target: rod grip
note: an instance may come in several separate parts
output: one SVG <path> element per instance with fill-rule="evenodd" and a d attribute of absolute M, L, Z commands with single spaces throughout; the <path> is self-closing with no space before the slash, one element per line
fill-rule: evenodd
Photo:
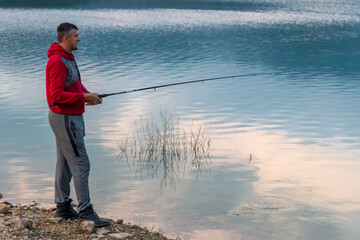
<path fill-rule="evenodd" d="M 99 98 L 103 98 L 108 96 L 108 94 L 101 94 L 97 95 Z M 50 103 L 49 106 L 52 107 L 59 105 L 61 104 L 57 103 Z M 101 102 L 97 101 L 97 105 L 98 104 Z"/>

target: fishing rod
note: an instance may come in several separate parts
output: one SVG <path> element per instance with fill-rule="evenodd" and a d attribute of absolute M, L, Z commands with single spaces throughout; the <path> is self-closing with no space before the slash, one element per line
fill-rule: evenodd
<path fill-rule="evenodd" d="M 153 89 L 155 90 L 159 88 L 174 86 L 179 85 L 188 84 L 192 83 L 209 81 L 223 79 L 235 78 L 240 77 L 246 77 L 264 75 L 272 75 L 272 73 L 255 73 L 253 74 L 246 74 L 229 76 L 221 77 L 211 78 L 196 80 L 180 82 L 173 83 L 148 87 L 130 90 L 128 91 L 124 91 L 111 93 L 105 94 L 99 94 L 98 97 L 101 98 L 102 98 L 115 95 L 124 94 L 134 92 L 143 91 Z"/>
<path fill-rule="evenodd" d="M 104 98 L 110 96 L 129 93 L 135 92 L 148 90 L 152 89 L 157 90 L 155 89 L 161 88 L 179 85 L 188 84 L 192 83 L 209 81 L 216 80 L 233 78 L 244 77 L 256 76 L 265 75 L 272 75 L 272 73 L 255 73 L 251 74 L 247 74 L 228 76 L 211 78 L 196 80 L 195 80 L 180 82 L 173 83 L 148 87 L 136 89 L 125 91 L 111 93 L 103 94 L 99 94 L 98 97 L 100 98 Z M 58 103 L 52 103 L 48 105 L 51 106 L 61 105 Z"/>

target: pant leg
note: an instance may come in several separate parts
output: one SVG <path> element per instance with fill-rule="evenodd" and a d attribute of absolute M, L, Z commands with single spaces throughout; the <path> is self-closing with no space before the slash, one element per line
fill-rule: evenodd
<path fill-rule="evenodd" d="M 72 175 L 78 203 L 78 210 L 80 211 L 91 205 L 90 198 L 88 181 L 90 169 L 90 164 L 86 149 L 84 140 L 85 132 L 84 124 L 82 115 L 67 115 L 50 112 L 49 113 L 49 121 L 55 135 L 60 150 L 64 157 Z"/>
<path fill-rule="evenodd" d="M 63 154 L 59 145 L 58 140 L 56 140 L 57 158 L 56 168 L 55 175 L 55 202 L 57 203 L 61 203 L 65 202 L 69 200 L 70 192 L 70 183 L 72 176 L 71 172 L 64 155 Z"/>

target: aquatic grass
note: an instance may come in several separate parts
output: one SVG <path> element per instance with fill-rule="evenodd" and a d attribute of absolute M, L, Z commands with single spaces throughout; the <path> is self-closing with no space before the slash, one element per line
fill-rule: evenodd
<path fill-rule="evenodd" d="M 121 159 L 125 158 L 130 168 L 135 170 L 135 176 L 143 178 L 144 174 L 152 178 L 157 177 L 161 177 L 161 187 L 171 184 L 175 186 L 176 182 L 185 174 L 188 169 L 191 172 L 196 172 L 197 176 L 208 171 L 211 163 L 211 135 L 210 131 L 206 125 L 198 122 L 192 122 L 191 127 L 187 129 L 182 127 L 179 118 L 176 112 L 170 113 L 166 111 L 160 111 L 160 118 L 157 120 L 152 116 L 148 119 L 141 118 L 134 122 L 132 131 L 129 131 L 128 135 L 123 141 L 118 144 L 120 152 L 118 157 Z"/>

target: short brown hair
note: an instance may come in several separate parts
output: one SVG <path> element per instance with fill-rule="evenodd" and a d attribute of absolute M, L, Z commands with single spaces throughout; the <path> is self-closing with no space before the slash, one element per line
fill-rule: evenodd
<path fill-rule="evenodd" d="M 69 36 L 72 30 L 74 29 L 78 30 L 77 26 L 71 23 L 65 22 L 59 25 L 57 29 L 57 39 L 59 43 L 63 41 L 62 40 L 65 35 Z"/>

